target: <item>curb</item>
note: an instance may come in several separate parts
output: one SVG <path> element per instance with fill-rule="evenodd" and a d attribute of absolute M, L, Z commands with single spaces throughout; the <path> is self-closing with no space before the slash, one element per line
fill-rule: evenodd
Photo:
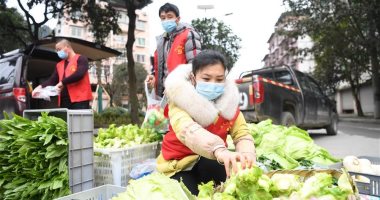
<path fill-rule="evenodd" d="M 378 124 L 380 124 L 380 120 L 378 119 L 370 119 L 366 118 L 368 119 L 354 118 L 346 118 L 342 117 L 344 118 L 339 118 L 339 122 L 347 122 L 362 123 Z"/>

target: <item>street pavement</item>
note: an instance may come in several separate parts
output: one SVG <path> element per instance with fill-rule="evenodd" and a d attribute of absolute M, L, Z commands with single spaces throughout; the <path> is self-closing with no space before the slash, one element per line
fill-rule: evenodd
<path fill-rule="evenodd" d="M 354 114 L 340 114 L 339 116 L 339 120 L 342 122 L 354 122 L 368 124 L 368 123 L 371 124 L 371 123 L 380 124 L 380 119 L 374 119 L 373 116 L 369 116 L 359 117 Z"/>
<path fill-rule="evenodd" d="M 309 131 L 309 132 L 315 143 L 327 149 L 334 156 L 343 158 L 343 157 L 348 155 L 363 156 L 369 156 L 380 157 L 380 121 L 379 123 L 375 120 L 367 121 L 369 120 L 361 119 L 350 118 L 346 119 L 340 120 L 338 127 L 338 134 L 335 136 L 330 136 L 326 135 L 326 131 L 322 129 L 320 130 L 313 130 Z"/>

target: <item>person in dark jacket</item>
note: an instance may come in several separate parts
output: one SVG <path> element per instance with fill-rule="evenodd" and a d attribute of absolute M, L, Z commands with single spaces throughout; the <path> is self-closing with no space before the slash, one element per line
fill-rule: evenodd
<path fill-rule="evenodd" d="M 55 70 L 48 80 L 43 83 L 34 89 L 32 93 L 32 97 L 38 95 L 38 91 L 42 88 L 49 86 L 55 85 L 56 90 L 60 93 L 58 100 L 58 106 L 62 108 L 75 109 L 89 109 L 90 107 L 89 103 L 92 99 L 92 94 L 88 70 L 88 61 L 87 57 L 75 53 L 69 41 L 64 38 L 56 43 L 56 50 L 58 55 L 62 60 L 57 63 Z"/>
<path fill-rule="evenodd" d="M 159 8 L 159 16 L 162 22 L 162 26 L 165 31 L 164 33 L 156 38 L 157 42 L 157 48 L 154 54 L 154 62 L 151 74 L 147 76 L 146 81 L 151 87 L 155 87 L 156 94 L 162 97 L 164 89 L 164 82 L 168 74 L 175 69 L 178 65 L 183 64 L 191 63 L 194 58 L 201 50 L 200 36 L 191 25 L 180 22 L 180 15 L 178 7 L 173 4 L 167 3 Z"/>

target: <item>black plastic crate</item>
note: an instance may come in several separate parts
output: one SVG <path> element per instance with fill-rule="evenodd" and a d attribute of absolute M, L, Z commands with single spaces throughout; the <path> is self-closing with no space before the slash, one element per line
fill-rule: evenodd
<path fill-rule="evenodd" d="M 365 177 L 369 179 L 370 181 L 370 183 L 366 183 L 358 181 L 356 181 L 356 184 L 359 190 L 359 193 L 373 196 L 380 197 L 380 177 L 379 175 L 375 175 L 363 173 L 349 172 L 352 175 L 360 175 Z M 380 163 L 380 157 L 358 156 L 360 157 L 357 158 L 362 159 L 368 159 L 371 163 L 372 164 L 379 165 Z"/>

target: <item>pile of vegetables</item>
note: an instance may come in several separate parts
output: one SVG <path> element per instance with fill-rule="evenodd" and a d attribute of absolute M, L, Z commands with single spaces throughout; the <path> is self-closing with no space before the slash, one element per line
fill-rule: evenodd
<path fill-rule="evenodd" d="M 311 199 L 316 200 L 346 200 L 353 195 L 355 195 L 354 189 L 348 175 L 344 172 L 337 178 L 331 174 L 326 172 L 317 172 L 313 175 L 306 177 L 297 174 L 275 173 L 271 175 L 263 174 L 262 170 L 258 167 L 252 167 L 252 168 L 239 171 L 236 175 L 233 174 L 226 182 L 215 189 L 212 181 L 198 186 L 200 191 L 198 195 L 199 200 L 250 200 L 269 200 L 273 199 L 280 200 L 307 200 Z"/>
<path fill-rule="evenodd" d="M 196 197 L 191 194 L 191 193 L 182 182 L 179 182 L 164 175 L 159 173 L 153 173 L 136 180 L 130 180 L 130 181 L 125 192 L 118 194 L 118 196 L 111 199 L 114 200 L 140 200 L 144 199 L 161 200 L 196 200 Z"/>
<path fill-rule="evenodd" d="M 380 165 L 376 165 L 371 163 L 371 161 L 365 158 L 363 158 L 359 159 L 358 157 L 354 156 L 346 156 L 343 160 L 343 166 L 350 172 L 360 173 L 374 175 L 380 176 Z M 368 183 L 370 183 L 370 178 L 369 180 L 366 176 L 356 175 L 352 177 L 357 181 Z"/>
<path fill-rule="evenodd" d="M 129 147 L 141 144 L 145 144 L 162 140 L 162 135 L 156 132 L 152 129 L 140 128 L 136 125 L 129 124 L 127 125 L 123 125 L 118 127 L 117 128 L 115 124 L 111 124 L 108 129 L 104 129 L 100 128 L 98 132 L 98 136 L 95 139 L 95 148 L 120 148 Z"/>
<path fill-rule="evenodd" d="M 164 109 L 157 105 L 154 106 L 149 108 L 148 108 L 144 121 L 142 125 L 142 128 L 145 128 L 152 129 L 161 134 L 163 134 L 167 132 L 168 130 L 169 121 L 164 115 Z"/>
<path fill-rule="evenodd" d="M 272 124 L 272 121 L 268 119 L 257 124 L 248 124 L 250 132 L 254 138 L 257 157 L 259 162 L 263 163 L 268 170 L 287 169 L 298 169 L 321 167 L 330 165 L 340 161 L 341 160 L 331 156 L 327 150 L 314 144 L 313 140 L 306 131 L 294 126 L 290 127 Z"/>
<path fill-rule="evenodd" d="M 68 150 L 67 127 L 66 122 L 61 119 L 50 116 L 46 113 L 42 113 L 42 116 L 36 121 L 29 120 L 16 115 L 10 119 L 7 115 L 5 119 L 0 120 L 0 199 L 9 200 L 32 199 L 53 199 L 70 194 L 68 168 Z"/>

